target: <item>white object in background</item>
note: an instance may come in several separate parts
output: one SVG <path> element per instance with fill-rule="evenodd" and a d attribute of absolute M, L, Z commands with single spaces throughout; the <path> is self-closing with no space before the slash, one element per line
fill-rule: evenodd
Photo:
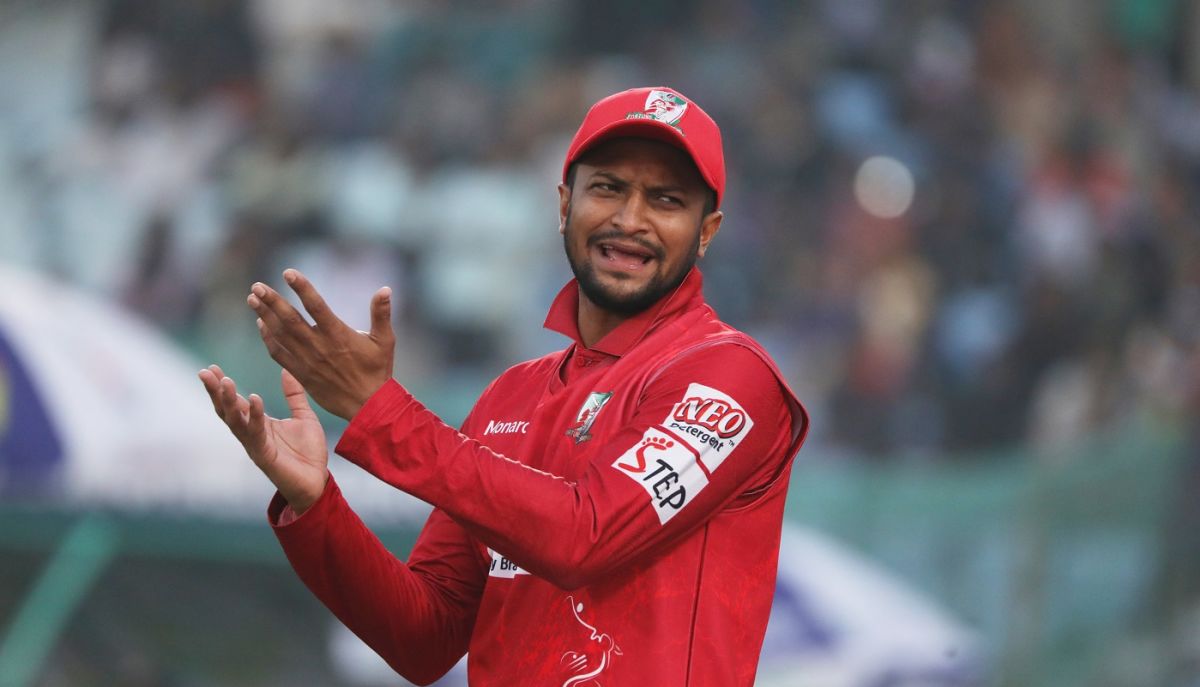
<path fill-rule="evenodd" d="M 781 545 L 777 588 L 756 683 L 760 687 L 962 687 L 983 684 L 984 658 L 976 635 L 884 569 L 817 532 L 785 523 Z"/>
<path fill-rule="evenodd" d="M 47 415 L 62 455 L 53 468 L 54 494 L 74 504 L 181 509 L 217 516 L 234 514 L 260 517 L 273 490 L 215 414 L 196 374 L 201 365 L 163 334 L 113 303 L 38 274 L 0 266 L 0 331 Z M 11 425 L 4 430 L 14 446 L 29 445 L 20 434 L 34 429 Z M 21 484 L 8 484 L 5 489 L 20 491 Z"/>

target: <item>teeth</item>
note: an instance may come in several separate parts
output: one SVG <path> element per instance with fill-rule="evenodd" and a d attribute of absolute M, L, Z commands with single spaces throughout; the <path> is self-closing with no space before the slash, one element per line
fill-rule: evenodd
<path fill-rule="evenodd" d="M 636 253 L 628 251 L 605 244 L 599 244 L 598 248 L 600 249 L 602 255 L 605 259 L 616 260 L 618 255 L 638 260 L 643 266 L 653 260 L 653 256 L 646 256 Z"/>

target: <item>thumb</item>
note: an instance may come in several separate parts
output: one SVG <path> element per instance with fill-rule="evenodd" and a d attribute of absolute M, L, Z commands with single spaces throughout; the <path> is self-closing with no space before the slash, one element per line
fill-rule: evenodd
<path fill-rule="evenodd" d="M 385 286 L 375 293 L 371 302 L 371 337 L 377 340 L 388 340 L 394 336 L 391 323 L 392 308 L 390 287 Z"/>
<path fill-rule="evenodd" d="M 287 369 L 281 369 L 281 387 L 292 417 L 297 419 L 316 417 L 308 401 L 304 387 Z"/>

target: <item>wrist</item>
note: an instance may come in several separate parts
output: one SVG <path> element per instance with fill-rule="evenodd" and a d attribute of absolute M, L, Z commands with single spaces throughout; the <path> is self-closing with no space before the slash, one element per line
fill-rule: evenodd
<path fill-rule="evenodd" d="M 318 487 L 314 489 L 310 488 L 289 493 L 281 493 L 290 508 L 297 516 L 301 515 L 315 504 L 321 497 L 328 482 L 329 476 L 328 470 L 325 474 Z"/>
<path fill-rule="evenodd" d="M 359 397 L 348 399 L 346 401 L 339 410 L 338 415 L 347 421 L 351 421 L 375 394 L 376 394 L 392 379 L 390 376 L 375 384 L 371 385 L 371 389 L 363 395 Z"/>
<path fill-rule="evenodd" d="M 347 421 L 351 421 L 357 414 L 365 404 L 366 399 L 360 400 L 349 400 L 336 410 L 335 414 Z"/>

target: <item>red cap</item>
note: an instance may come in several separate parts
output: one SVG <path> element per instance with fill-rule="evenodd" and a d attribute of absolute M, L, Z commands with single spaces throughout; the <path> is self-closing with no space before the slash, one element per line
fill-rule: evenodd
<path fill-rule="evenodd" d="M 563 168 L 564 182 L 569 168 L 582 154 L 602 141 L 618 137 L 640 137 L 663 141 L 689 153 L 703 179 L 716 194 L 716 207 L 720 206 L 725 188 L 725 171 L 720 130 L 712 118 L 695 103 L 676 91 L 666 87 L 642 87 L 619 92 L 600 100 L 591 107 L 571 142 Z"/>

